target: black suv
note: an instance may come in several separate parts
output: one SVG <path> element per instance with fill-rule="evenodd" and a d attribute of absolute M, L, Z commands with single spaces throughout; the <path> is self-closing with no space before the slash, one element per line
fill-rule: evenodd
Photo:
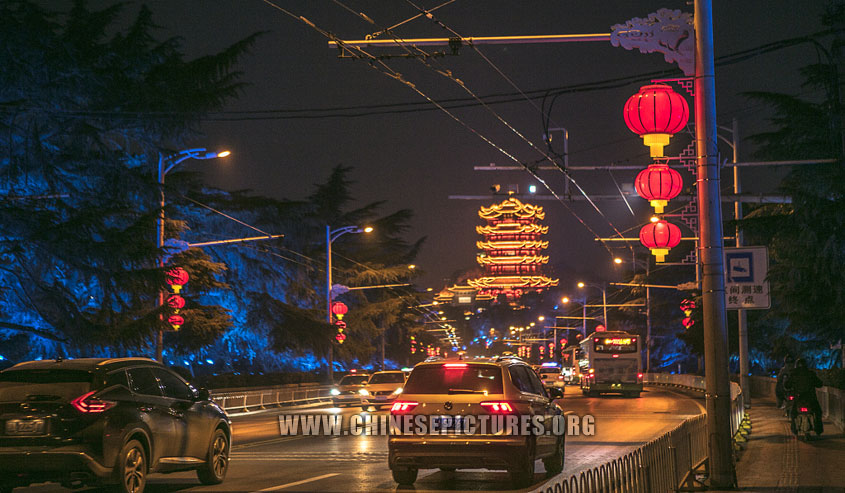
<path fill-rule="evenodd" d="M 91 484 L 114 484 L 121 492 L 142 493 L 148 473 L 196 470 L 200 481 L 206 484 L 222 483 L 227 470 L 231 439 L 231 423 L 224 411 L 211 401 L 207 389 L 197 390 L 175 373 L 157 362 L 146 358 L 117 358 L 113 359 L 89 359 L 51 360 L 24 362 L 0 372 L 0 493 L 35 482 L 56 481 L 67 487 Z"/>

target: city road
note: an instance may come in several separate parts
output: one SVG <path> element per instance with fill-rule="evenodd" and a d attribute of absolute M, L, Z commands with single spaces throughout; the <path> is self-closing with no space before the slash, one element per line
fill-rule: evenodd
<path fill-rule="evenodd" d="M 386 436 L 280 436 L 278 414 L 344 414 L 347 422 L 350 415 L 361 412 L 360 408 L 332 408 L 327 406 L 292 410 L 275 410 L 245 415 L 233 414 L 234 443 L 228 475 L 223 484 L 209 487 L 200 484 L 194 473 L 157 474 L 151 475 L 145 491 L 149 493 L 169 493 L 183 491 L 200 491 L 373 492 L 398 490 L 387 466 Z M 562 403 L 565 410 L 580 416 L 590 414 L 595 417 L 595 436 L 567 436 L 565 474 L 573 474 L 617 457 L 671 429 L 685 419 L 704 412 L 702 401 L 699 396 L 651 386 L 637 399 L 608 396 L 597 398 L 585 398 L 577 387 L 568 387 Z M 412 491 L 507 491 L 511 489 L 506 471 L 466 470 L 447 472 L 422 469 Z M 15 489 L 15 493 L 42 493 L 67 491 L 54 483 Z M 537 461 L 534 486 L 541 485 L 546 478 L 541 461 Z M 82 491 L 95 492 L 100 488 L 88 488 Z M 380 410 L 376 415 L 387 414 Z"/>

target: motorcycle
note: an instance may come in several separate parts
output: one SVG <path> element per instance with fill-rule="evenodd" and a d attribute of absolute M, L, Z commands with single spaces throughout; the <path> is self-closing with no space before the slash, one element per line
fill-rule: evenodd
<path fill-rule="evenodd" d="M 794 395 L 788 395 L 789 416 L 791 424 L 791 430 L 795 436 L 810 441 L 811 432 L 815 430 L 815 416 L 809 404 L 805 402 L 797 401 Z"/>

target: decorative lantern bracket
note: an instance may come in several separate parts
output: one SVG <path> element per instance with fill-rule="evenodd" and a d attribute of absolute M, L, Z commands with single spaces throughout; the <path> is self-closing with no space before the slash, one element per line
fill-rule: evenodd
<path fill-rule="evenodd" d="M 671 63 L 676 63 L 686 76 L 693 76 L 695 72 L 694 63 L 694 54 L 695 34 L 692 14 L 663 8 L 645 18 L 634 18 L 623 24 L 617 24 L 611 27 L 610 41 L 613 46 L 620 46 L 628 50 L 638 49 L 643 54 L 658 52 L 663 54 L 666 62 Z"/>

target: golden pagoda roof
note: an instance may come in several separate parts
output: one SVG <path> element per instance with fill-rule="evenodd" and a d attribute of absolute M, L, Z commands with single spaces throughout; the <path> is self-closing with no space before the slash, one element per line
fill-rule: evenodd
<path fill-rule="evenodd" d="M 486 235 L 495 234 L 547 234 L 549 227 L 534 223 L 530 224 L 510 223 L 501 223 L 496 225 L 492 225 L 476 226 L 476 230 L 478 234 Z"/>
<path fill-rule="evenodd" d="M 476 246 L 482 250 L 506 250 L 529 249 L 547 249 L 550 242 L 541 240 L 494 240 L 492 241 L 477 241 Z"/>
<path fill-rule="evenodd" d="M 477 262 L 482 265 L 509 265 L 532 264 L 544 264 L 549 262 L 549 256 L 538 256 L 534 255 L 516 256 L 502 256 L 498 257 L 494 256 L 479 256 L 476 257 Z"/>
<path fill-rule="evenodd" d="M 483 277 L 476 279 L 470 279 L 466 282 L 471 286 L 481 289 L 490 288 L 496 288 L 500 289 L 507 288 L 543 288 L 559 285 L 559 279 L 554 279 L 544 276 L 492 276 L 490 277 Z"/>
<path fill-rule="evenodd" d="M 506 215 L 513 215 L 520 218 L 535 218 L 539 220 L 544 219 L 545 214 L 542 206 L 536 206 L 529 204 L 524 204 L 515 197 L 510 197 L 499 204 L 495 204 L 489 207 L 481 206 L 478 213 L 481 218 L 486 219 L 494 219 Z"/>

